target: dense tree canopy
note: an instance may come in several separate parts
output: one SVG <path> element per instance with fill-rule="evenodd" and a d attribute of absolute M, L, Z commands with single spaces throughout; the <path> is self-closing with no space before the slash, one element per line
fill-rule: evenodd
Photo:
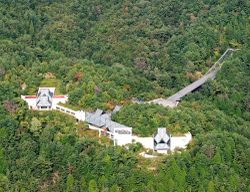
<path fill-rule="evenodd" d="M 227 0 L 223 1 L 205 0 L 190 1 L 162 0 L 103 1 L 99 0 L 48 0 L 38 1 L 18 0 L 0 0 L 0 191 L 126 191 L 130 192 L 153 191 L 250 191 L 250 166 L 249 162 L 250 152 L 250 35 L 249 17 L 250 13 L 250 2 L 246 0 Z M 125 106 L 111 118 L 117 121 L 133 127 L 134 134 L 149 136 L 159 127 L 166 127 L 173 135 L 190 131 L 195 138 L 186 151 L 161 157 L 155 160 L 142 159 L 138 154 L 141 150 L 139 145 L 133 145 L 128 148 L 114 147 L 104 138 L 98 138 L 97 134 L 87 129 L 84 123 L 76 124 L 74 118 L 55 112 L 41 112 L 29 111 L 25 102 L 20 99 L 20 94 L 35 94 L 38 86 L 55 86 L 58 94 L 69 94 L 69 106 L 91 111 L 99 107 L 106 110 L 112 110 L 117 103 Z M 159 97 L 166 97 L 202 76 L 228 47 L 239 48 L 224 64 L 214 81 L 210 81 L 185 98 L 176 109 L 168 109 L 161 106 L 132 104 L 131 99 L 149 100 Z"/>

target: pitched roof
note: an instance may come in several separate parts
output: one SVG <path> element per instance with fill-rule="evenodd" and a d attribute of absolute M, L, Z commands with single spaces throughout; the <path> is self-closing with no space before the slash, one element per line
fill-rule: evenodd
<path fill-rule="evenodd" d="M 154 140 L 158 143 L 162 142 L 167 143 L 169 141 L 170 137 L 169 133 L 168 135 L 165 128 L 158 128 L 158 129 L 154 136 Z"/>
<path fill-rule="evenodd" d="M 98 109 L 94 112 L 96 113 L 92 113 L 86 112 L 86 122 L 93 125 L 98 127 L 100 128 L 104 127 L 108 128 L 110 132 L 114 132 L 114 128 L 131 128 L 124 125 L 118 123 L 111 120 L 111 116 L 109 114 L 103 113 L 103 111 L 99 109 Z"/>
<path fill-rule="evenodd" d="M 155 145 L 154 149 L 155 147 L 155 150 L 166 150 L 170 149 L 170 146 L 168 144 L 162 143 L 158 143 L 160 144 Z"/>
<path fill-rule="evenodd" d="M 105 120 L 98 115 L 95 114 L 97 113 L 92 113 L 86 112 L 86 121 L 90 124 L 94 125 L 100 128 L 104 126 L 105 124 Z"/>
<path fill-rule="evenodd" d="M 96 109 L 95 114 L 97 116 L 99 116 L 103 114 L 103 110 L 100 109 Z"/>
<path fill-rule="evenodd" d="M 165 128 L 158 128 L 156 133 L 154 135 L 154 149 L 157 150 L 166 150 L 170 149 L 170 140 L 171 136 L 167 133 Z"/>
<path fill-rule="evenodd" d="M 39 89 L 37 96 L 37 98 L 36 105 L 40 107 L 51 107 L 52 103 L 53 91 L 52 93 L 49 89 L 43 88 L 45 89 Z"/>

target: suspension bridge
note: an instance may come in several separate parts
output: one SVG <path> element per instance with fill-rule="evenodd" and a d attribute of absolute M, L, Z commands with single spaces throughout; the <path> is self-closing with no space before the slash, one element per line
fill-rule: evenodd
<path fill-rule="evenodd" d="M 173 95 L 165 99 L 166 98 L 159 98 L 152 100 L 146 103 L 149 103 L 158 104 L 165 107 L 169 107 L 173 108 L 176 107 L 181 100 L 181 98 L 185 96 L 195 90 L 201 86 L 210 79 L 212 79 L 213 80 L 216 76 L 217 73 L 221 68 L 225 59 L 229 57 L 232 53 L 238 50 L 239 49 L 236 49 L 228 48 L 221 56 L 216 62 L 209 70 L 208 72 L 199 79 L 188 85 Z"/>

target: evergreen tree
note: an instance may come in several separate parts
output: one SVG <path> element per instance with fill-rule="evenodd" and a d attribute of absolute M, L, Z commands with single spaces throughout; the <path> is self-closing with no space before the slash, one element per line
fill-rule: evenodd
<path fill-rule="evenodd" d="M 214 183 L 213 181 L 209 181 L 207 189 L 208 192 L 215 192 L 215 188 Z"/>
<path fill-rule="evenodd" d="M 214 162 L 212 163 L 219 164 L 221 163 L 221 156 L 219 151 L 217 150 L 214 156 L 212 161 Z"/>
<path fill-rule="evenodd" d="M 69 174 L 67 177 L 66 186 L 67 187 L 66 190 L 68 192 L 74 192 L 75 191 L 74 186 L 74 179 L 72 175 L 73 174 Z"/>
<path fill-rule="evenodd" d="M 93 178 L 92 181 L 91 179 L 89 183 L 88 190 L 90 192 L 98 192 L 97 184 L 95 180 Z"/>
<path fill-rule="evenodd" d="M 87 189 L 87 184 L 84 176 L 82 176 L 80 183 L 81 181 L 80 185 L 81 184 L 80 186 L 81 192 L 85 192 Z"/>

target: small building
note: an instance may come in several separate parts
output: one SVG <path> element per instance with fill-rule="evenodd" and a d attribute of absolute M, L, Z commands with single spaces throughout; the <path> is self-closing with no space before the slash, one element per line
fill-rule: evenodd
<path fill-rule="evenodd" d="M 99 130 L 99 133 L 108 135 L 110 139 L 111 139 L 114 141 L 114 145 L 125 145 L 129 143 L 132 143 L 132 128 L 113 121 L 111 119 L 111 115 L 106 113 L 102 110 L 100 109 L 98 109 L 93 113 L 86 112 L 86 121 L 89 125 L 90 129 L 94 129 Z"/>
<path fill-rule="evenodd" d="M 69 98 L 65 95 L 55 95 L 55 88 L 53 87 L 40 87 L 36 95 L 21 95 L 21 98 L 25 101 L 26 101 L 29 107 L 29 109 L 38 110 L 50 110 L 55 109 L 57 104 L 60 103 L 66 103 L 68 99 Z"/>
<path fill-rule="evenodd" d="M 52 100 L 54 93 L 53 91 L 47 88 L 39 88 L 37 95 L 36 102 L 36 106 L 38 110 L 48 110 L 52 109 Z"/>
<path fill-rule="evenodd" d="M 156 133 L 153 135 L 154 149 L 156 151 L 160 153 L 168 153 L 166 152 L 170 151 L 171 143 L 171 135 L 167 133 L 165 128 L 158 128 Z"/>

